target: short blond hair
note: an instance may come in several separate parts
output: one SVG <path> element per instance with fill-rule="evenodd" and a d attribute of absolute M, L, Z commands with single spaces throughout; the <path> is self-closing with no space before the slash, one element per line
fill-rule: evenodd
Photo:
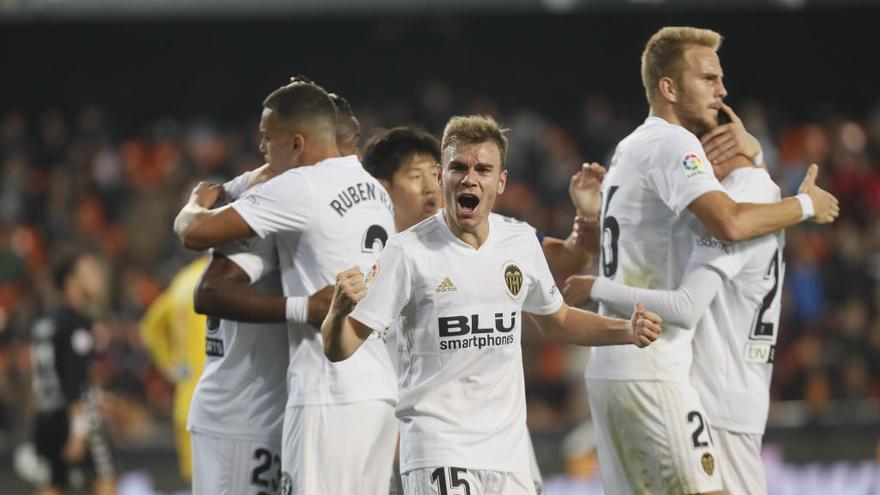
<path fill-rule="evenodd" d="M 455 116 L 450 119 L 444 129 L 441 144 L 441 154 L 449 148 L 464 144 L 478 144 L 488 141 L 494 142 L 499 150 L 501 158 L 501 166 L 504 167 L 508 142 L 505 133 L 509 130 L 502 127 L 494 118 L 484 115 L 474 115 L 470 116 Z"/>
<path fill-rule="evenodd" d="M 717 52 L 723 41 L 723 36 L 713 30 L 691 27 L 664 27 L 651 36 L 646 45 L 641 58 L 641 75 L 647 98 L 649 103 L 653 103 L 659 91 L 658 84 L 661 77 L 671 77 L 678 80 L 684 70 L 684 59 L 683 55 L 686 49 L 694 46 L 710 48 Z"/>

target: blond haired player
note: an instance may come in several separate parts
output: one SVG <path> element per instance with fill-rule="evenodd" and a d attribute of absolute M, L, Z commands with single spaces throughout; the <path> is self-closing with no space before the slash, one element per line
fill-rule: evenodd
<path fill-rule="evenodd" d="M 706 230 L 721 242 L 739 241 L 767 234 L 809 218 L 820 223 L 832 221 L 838 215 L 837 199 L 812 184 L 812 177 L 805 181 L 803 194 L 770 204 L 737 203 L 728 195 L 715 177 L 698 136 L 714 129 L 726 90 L 717 51 L 722 37 L 713 31 L 686 27 L 665 27 L 653 35 L 647 43 L 642 58 L 642 77 L 651 111 L 645 122 L 618 144 L 602 186 L 601 228 L 602 232 L 601 275 L 629 286 L 656 289 L 677 289 L 694 245 L 694 230 Z M 603 484 L 607 493 L 717 493 L 722 487 L 717 464 L 717 454 L 707 430 L 705 409 L 688 377 L 691 368 L 693 331 L 670 323 L 656 344 L 647 349 L 613 347 L 592 349 L 586 372 L 592 414 L 598 431 L 598 448 Z M 612 315 L 620 313 L 602 303 L 600 313 Z"/>
<path fill-rule="evenodd" d="M 503 168 L 507 140 L 497 122 L 487 117 L 455 117 L 447 124 L 442 141 L 442 166 L 439 177 L 446 205 L 438 214 L 393 237 L 368 275 L 369 293 L 362 273 L 355 267 L 339 274 L 332 307 L 322 326 L 325 353 L 333 361 L 356 359 L 364 343 L 402 317 L 402 346 L 406 359 L 401 360 L 400 401 L 396 413 L 401 422 L 401 469 L 405 494 L 534 494 L 535 488 L 529 473 L 523 373 L 520 342 L 522 311 L 528 311 L 543 331 L 554 338 L 581 345 L 650 344 L 660 331 L 659 317 L 639 306 L 630 321 L 605 317 L 564 306 L 533 229 L 526 224 L 507 222 L 489 215 L 497 194 L 503 193 L 508 173 Z"/>
<path fill-rule="evenodd" d="M 670 291 L 632 288 L 608 279 L 589 276 L 571 277 L 566 283 L 563 296 L 571 303 L 580 303 L 587 299 L 599 301 L 616 311 L 622 311 L 635 300 L 645 301 L 661 315 L 667 324 L 694 329 L 694 359 L 690 377 L 706 408 L 708 425 L 695 421 L 693 435 L 703 443 L 712 438 L 717 449 L 724 491 L 731 494 L 766 494 L 766 485 L 760 451 L 769 405 L 769 391 L 780 313 L 781 290 L 785 271 L 782 256 L 784 233 L 779 231 L 755 239 L 738 243 L 723 243 L 708 235 L 694 238 L 694 247 L 680 287 Z M 732 197 L 742 201 L 771 202 L 780 200 L 780 192 L 766 171 L 744 156 L 738 156 L 719 165 L 713 165 L 715 173 Z"/>

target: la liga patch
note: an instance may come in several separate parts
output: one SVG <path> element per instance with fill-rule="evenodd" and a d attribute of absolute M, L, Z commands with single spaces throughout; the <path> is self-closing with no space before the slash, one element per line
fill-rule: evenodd
<path fill-rule="evenodd" d="M 366 285 L 370 285 L 370 284 L 375 278 L 377 274 L 378 270 L 378 266 L 377 264 L 373 264 L 370 269 L 368 273 L 365 275 L 365 279 L 364 281 Z"/>
<path fill-rule="evenodd" d="M 705 165 L 697 153 L 689 153 L 684 156 L 681 163 L 687 178 L 690 178 L 698 176 L 707 176 Z"/>

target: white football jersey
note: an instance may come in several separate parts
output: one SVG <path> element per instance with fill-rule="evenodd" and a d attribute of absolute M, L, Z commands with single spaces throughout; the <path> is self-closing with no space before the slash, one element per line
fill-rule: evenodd
<path fill-rule="evenodd" d="M 286 373 L 288 362 L 286 325 L 282 323 L 242 323 L 208 316 L 206 333 L 206 362 L 192 398 L 188 420 L 188 428 L 193 431 L 226 436 L 255 438 L 280 437 L 286 401 Z M 263 240 L 254 238 L 237 241 L 216 249 L 244 270 L 253 282 L 254 288 L 263 292 L 282 294 L 280 275 L 277 269 L 275 242 L 271 237 Z M 234 199 L 243 193 L 249 171 L 224 184 L 228 198 Z"/>
<path fill-rule="evenodd" d="M 782 256 L 784 245 L 784 230 L 751 240 L 733 244 L 721 243 L 709 235 L 697 238 L 691 260 L 713 267 L 723 275 L 724 284 L 697 326 L 694 341 L 694 359 L 691 375 L 692 382 L 700 394 L 711 424 L 715 427 L 745 433 L 764 433 L 769 405 L 769 393 L 781 308 L 781 294 L 785 268 Z M 741 168 L 733 171 L 722 183 L 737 202 L 770 203 L 781 200 L 780 190 L 765 171 L 759 168 Z"/>
<path fill-rule="evenodd" d="M 355 156 L 328 159 L 313 165 L 290 170 L 250 189 L 231 205 L 261 238 L 274 234 L 281 270 L 284 294 L 293 297 L 306 297 L 335 282 L 337 273 L 356 265 L 366 272 L 373 265 L 394 227 L 390 199 L 382 185 L 365 171 Z M 324 354 L 320 330 L 309 324 L 289 324 L 288 407 L 305 405 L 334 404 L 368 400 L 396 401 L 397 393 L 394 372 L 383 341 L 374 337 L 365 342 L 363 352 L 341 363 L 331 363 Z"/>
<path fill-rule="evenodd" d="M 368 294 L 356 307 L 351 316 L 374 330 L 383 331 L 400 316 L 400 400 L 396 413 L 401 422 L 401 473 L 422 467 L 453 466 L 475 469 L 527 472 L 529 468 L 523 370 L 520 344 L 522 311 L 550 315 L 563 305 L 533 228 L 523 223 L 509 223 L 491 215 L 489 236 L 477 251 L 456 237 L 447 226 L 442 212 L 393 237 L 369 277 Z"/>
<path fill-rule="evenodd" d="M 692 201 L 709 191 L 725 191 L 715 177 L 698 138 L 684 128 L 653 116 L 618 144 L 602 186 L 602 206 L 601 213 L 602 245 L 600 275 L 632 287 L 670 290 L 678 287 L 692 249 L 694 234 L 689 226 L 699 222 L 687 209 Z M 662 334 L 652 345 L 641 349 L 634 346 L 592 347 L 586 375 L 590 379 L 619 379 L 634 380 L 687 379 L 692 357 L 691 343 L 693 331 L 665 324 Z M 600 313 L 629 319 L 630 314 L 614 314 L 605 304 L 600 304 Z"/>

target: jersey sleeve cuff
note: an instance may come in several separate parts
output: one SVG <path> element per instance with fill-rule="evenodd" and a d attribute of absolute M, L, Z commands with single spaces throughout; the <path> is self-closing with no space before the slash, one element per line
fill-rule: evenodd
<path fill-rule="evenodd" d="M 562 298 L 557 291 L 556 295 L 551 302 L 545 305 L 535 308 L 530 308 L 527 310 L 523 309 L 530 313 L 540 315 L 549 315 L 554 313 L 560 309 L 564 303 Z"/>
<path fill-rule="evenodd" d="M 269 233 L 257 222 L 251 206 L 241 201 L 236 201 L 231 204 L 231 206 L 257 235 L 261 239 L 265 238 Z"/>
<path fill-rule="evenodd" d="M 356 307 L 349 316 L 376 332 L 383 333 L 388 328 L 389 324 L 387 323 L 383 323 L 378 319 L 370 315 Z"/>

